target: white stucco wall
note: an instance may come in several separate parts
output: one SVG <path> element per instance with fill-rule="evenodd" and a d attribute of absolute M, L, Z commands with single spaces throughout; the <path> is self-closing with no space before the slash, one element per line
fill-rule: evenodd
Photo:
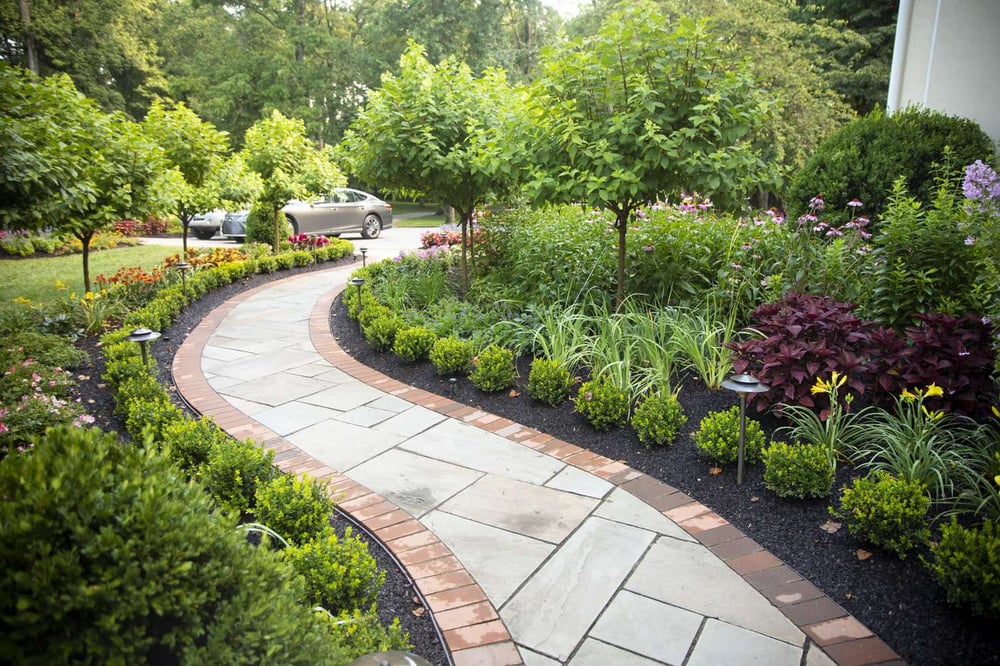
<path fill-rule="evenodd" d="M 995 141 L 1000 141 L 1000 0 L 901 0 L 900 14 L 889 102 L 889 112 L 914 104 L 946 113 L 976 120 Z M 904 24 L 908 13 L 909 25 Z"/>

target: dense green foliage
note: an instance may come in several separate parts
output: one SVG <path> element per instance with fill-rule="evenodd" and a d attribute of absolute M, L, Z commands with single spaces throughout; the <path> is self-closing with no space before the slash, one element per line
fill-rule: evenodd
<path fill-rule="evenodd" d="M 532 362 L 529 373 L 527 385 L 528 393 L 535 399 L 551 406 L 557 406 L 566 400 L 573 386 L 573 379 L 567 367 L 558 361 L 540 358 L 536 358 Z"/>
<path fill-rule="evenodd" d="M 439 375 L 466 375 L 472 370 L 472 360 L 475 354 L 474 346 L 471 342 L 453 337 L 445 337 L 435 341 L 429 353 L 429 358 Z"/>
<path fill-rule="evenodd" d="M 839 509 L 830 508 L 832 515 L 845 521 L 851 534 L 896 553 L 902 558 L 911 550 L 926 543 L 930 535 L 926 520 L 930 502 L 924 485 L 918 481 L 907 481 L 895 478 L 886 471 L 880 470 L 868 477 L 859 478 L 849 487 L 843 489 Z"/>
<path fill-rule="evenodd" d="M 282 550 L 283 557 L 306 582 L 308 603 L 322 607 L 334 615 L 347 611 L 366 608 L 374 603 L 385 579 L 385 572 L 379 570 L 373 557 L 368 553 L 367 546 L 348 529 L 341 538 L 329 526 L 311 540 Z"/>
<path fill-rule="evenodd" d="M 828 136 L 790 182 L 786 195 L 787 207 L 797 216 L 805 210 L 809 201 L 818 194 L 823 195 L 826 208 L 832 211 L 848 211 L 848 201 L 856 199 L 864 203 L 864 210 L 877 223 L 887 206 L 894 182 L 902 176 L 907 191 L 922 202 L 933 202 L 936 189 L 934 164 L 946 164 L 949 170 L 978 160 L 991 161 L 994 155 L 994 147 L 990 139 L 975 122 L 924 109 L 910 108 L 889 116 L 877 111 L 855 120 Z"/>
<path fill-rule="evenodd" d="M 86 661 L 105 663 L 184 662 L 250 664 L 265 659 L 288 664 L 343 660 L 320 621 L 298 602 L 301 592 L 289 569 L 273 553 L 247 545 L 231 518 L 212 510 L 210 498 L 199 485 L 188 483 L 164 456 L 119 444 L 114 436 L 91 430 L 54 430 L 39 441 L 30 455 L 9 456 L 0 465 L 0 488 L 5 500 L 0 507 L 4 538 L 0 543 L 3 601 L 0 610 L 0 653 L 15 663 L 47 664 Z"/>
<path fill-rule="evenodd" d="M 631 425 L 635 430 L 640 442 L 648 448 L 672 444 L 680 429 L 687 422 L 687 418 L 679 401 L 676 393 L 660 391 L 644 398 L 636 407 L 631 419 Z"/>
<path fill-rule="evenodd" d="M 807 498 L 828 496 L 835 479 L 836 464 L 828 448 L 821 444 L 788 443 L 774 440 L 761 454 L 765 466 L 764 481 L 767 488 L 784 498 Z"/>
<path fill-rule="evenodd" d="M 513 385 L 517 372 L 514 362 L 513 350 L 495 345 L 490 345 L 478 353 L 472 360 L 472 370 L 468 376 L 474 385 L 484 392 L 497 392 L 508 388 Z"/>
<path fill-rule="evenodd" d="M 626 422 L 629 405 L 628 398 L 625 392 L 608 377 L 600 376 L 581 384 L 574 402 L 575 409 L 587 419 L 596 430 L 603 431 L 622 425 Z"/>
<path fill-rule="evenodd" d="M 394 353 L 405 361 L 412 362 L 420 360 L 426 360 L 437 339 L 437 337 L 433 331 L 423 326 L 417 326 L 400 329 L 396 335 L 392 348 Z"/>
<path fill-rule="evenodd" d="M 735 406 L 723 411 L 712 412 L 702 419 L 697 430 L 692 435 L 695 446 L 709 459 L 718 463 L 732 463 L 738 460 L 740 433 L 740 422 L 739 407 Z M 744 454 L 745 461 L 754 462 L 759 460 L 766 442 L 766 437 L 758 421 L 747 417 L 746 423 Z"/>
<path fill-rule="evenodd" d="M 1000 617 L 1000 528 L 987 519 L 980 528 L 966 528 L 954 520 L 942 526 L 940 542 L 931 545 L 932 559 L 927 565 L 935 579 L 944 587 L 949 602 L 969 608 L 974 614 L 994 618 Z"/>
<path fill-rule="evenodd" d="M 329 526 L 329 516 L 333 512 L 334 504 L 330 497 L 329 485 L 305 474 L 300 478 L 290 474 L 282 474 L 263 484 L 259 484 L 256 490 L 254 514 L 258 522 L 272 530 L 293 544 L 302 544 L 309 540 Z"/>

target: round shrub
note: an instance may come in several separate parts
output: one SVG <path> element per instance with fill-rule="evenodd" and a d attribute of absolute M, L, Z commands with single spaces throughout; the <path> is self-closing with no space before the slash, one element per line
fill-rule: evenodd
<path fill-rule="evenodd" d="M 832 515 L 845 521 L 851 534 L 896 553 L 903 559 L 909 550 L 926 542 L 931 534 L 925 519 L 930 505 L 930 500 L 923 485 L 919 482 L 897 479 L 884 470 L 878 470 L 871 476 L 857 479 L 850 488 L 845 488 L 842 493 L 840 511 L 829 508 Z"/>
<path fill-rule="evenodd" d="M 261 448 L 251 440 L 239 441 L 229 438 L 216 445 L 209 453 L 207 462 L 202 466 L 200 477 L 209 492 L 221 506 L 243 515 L 253 508 L 258 486 L 265 484 L 275 478 L 281 473 L 273 464 L 274 453 Z"/>
<path fill-rule="evenodd" d="M 273 213 L 268 206 L 251 208 L 247 217 L 245 230 L 247 243 L 259 242 L 273 246 L 275 241 Z M 291 227 L 282 214 L 282 226 L 279 230 L 279 239 L 284 240 L 290 235 Z"/>
<path fill-rule="evenodd" d="M 765 467 L 764 480 L 766 487 L 784 498 L 798 498 L 823 497 L 829 494 L 835 478 L 836 466 L 835 461 L 826 447 L 819 444 L 788 443 L 774 440 L 763 452 L 762 456 Z"/>
<path fill-rule="evenodd" d="M 374 603 L 385 579 L 385 572 L 379 570 L 365 543 L 353 534 L 348 526 L 343 537 L 339 538 L 332 528 L 325 529 L 315 539 L 296 546 L 292 546 L 281 551 L 296 573 L 304 579 L 306 587 L 306 597 L 311 605 L 318 605 L 335 615 L 345 611 L 368 607 Z"/>
<path fill-rule="evenodd" d="M 329 525 L 329 518 L 335 506 L 328 493 L 328 484 L 313 478 L 306 474 L 299 478 L 291 474 L 282 474 L 267 483 L 259 486 L 256 491 L 254 512 L 258 522 L 268 527 L 290 542 L 298 544 L 303 543 L 314 537 Z"/>
<path fill-rule="evenodd" d="M 700 423 L 698 430 L 691 435 L 698 449 L 709 458 L 719 463 L 732 463 L 738 460 L 740 425 L 739 406 L 734 406 L 727 410 L 709 413 Z M 746 424 L 744 459 L 749 462 L 754 462 L 760 459 L 766 438 L 758 421 L 747 417 Z"/>
<path fill-rule="evenodd" d="M 415 326 L 401 329 L 397 333 L 391 350 L 404 361 L 413 362 L 426 359 L 436 339 L 435 332 L 423 326 Z"/>
<path fill-rule="evenodd" d="M 659 391 L 644 398 L 636 408 L 632 416 L 631 423 L 641 442 L 648 448 L 671 444 L 687 420 L 676 394 L 664 391 Z"/>
<path fill-rule="evenodd" d="M 360 312 L 355 316 L 363 328 L 376 318 L 392 316 L 394 313 L 392 309 L 376 301 L 374 297 L 366 292 L 362 292 L 362 299 L 364 306 Z"/>
<path fill-rule="evenodd" d="M 302 588 L 276 553 L 249 546 L 232 518 L 213 510 L 211 501 L 199 484 L 190 484 L 165 456 L 119 444 L 112 433 L 66 428 L 50 430 L 29 455 L 8 456 L 0 465 L 0 523 L 5 527 L 0 547 L 0 648 L 4 663 L 33 664 L 93 663 L 98 664 L 220 664 L 259 663 L 263 655 L 280 664 L 345 663 L 322 623 L 300 601 Z"/>
<path fill-rule="evenodd" d="M 575 410 L 582 414 L 597 431 L 606 431 L 615 426 L 619 426 L 625 423 L 628 411 L 628 399 L 626 394 L 604 376 L 582 383 L 574 401 Z"/>
<path fill-rule="evenodd" d="M 953 516 L 951 523 L 942 526 L 940 542 L 931 545 L 933 558 L 927 565 L 932 575 L 944 587 L 949 602 L 967 608 L 977 615 L 1000 619 L 1000 528 L 988 519 L 979 529 L 962 527 Z"/>
<path fill-rule="evenodd" d="M 379 351 L 385 351 L 391 348 L 397 333 L 405 324 L 404 319 L 395 313 L 385 315 L 379 315 L 369 320 L 367 324 L 362 324 L 362 332 L 371 347 Z"/>
<path fill-rule="evenodd" d="M 566 400 L 572 388 L 573 380 L 568 369 L 557 361 L 537 358 L 532 361 L 527 384 L 527 391 L 534 399 L 552 406 L 557 406 Z"/>
<path fill-rule="evenodd" d="M 203 465 L 208 462 L 210 452 L 216 447 L 224 445 L 232 439 L 209 418 L 203 417 L 195 420 L 186 418 L 178 419 L 164 426 L 162 436 L 168 456 L 186 473 L 193 474 Z"/>
<path fill-rule="evenodd" d="M 470 372 L 474 355 L 474 347 L 472 342 L 453 337 L 444 337 L 435 341 L 428 356 L 438 375 L 464 375 Z"/>
<path fill-rule="evenodd" d="M 847 209 L 847 203 L 854 198 L 863 201 L 866 215 L 878 217 L 887 205 L 889 192 L 895 180 L 901 176 L 905 178 L 907 190 L 924 203 L 932 201 L 935 189 L 933 164 L 944 162 L 946 145 L 951 149 L 951 163 L 956 169 L 977 160 L 991 161 L 994 155 L 992 142 L 975 121 L 951 116 L 925 109 L 910 108 L 890 115 L 877 112 L 855 119 L 825 139 L 790 182 L 785 200 L 793 219 L 803 212 L 808 202 L 819 193 L 824 196 L 827 213 L 834 216 Z"/>
<path fill-rule="evenodd" d="M 473 369 L 470 375 L 470 380 L 481 390 L 485 392 L 495 392 L 503 390 L 513 385 L 516 377 L 516 369 L 512 350 L 500 347 L 496 345 L 491 345 L 479 353 L 472 361 Z"/>

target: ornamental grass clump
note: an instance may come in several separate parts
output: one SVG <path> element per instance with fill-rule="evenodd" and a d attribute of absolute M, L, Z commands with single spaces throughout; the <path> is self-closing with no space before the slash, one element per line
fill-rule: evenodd
<path fill-rule="evenodd" d="M 631 419 L 631 424 L 641 442 L 648 448 L 672 444 L 678 433 L 687 421 L 686 416 L 675 392 L 661 390 L 645 397 L 636 407 Z"/>
<path fill-rule="evenodd" d="M 738 458 L 740 427 L 739 406 L 734 406 L 727 410 L 712 412 L 702 419 L 698 430 L 691 434 L 696 447 L 708 458 L 719 463 L 729 463 L 736 462 Z M 753 419 L 747 417 L 744 454 L 747 461 L 754 462 L 759 460 L 766 441 L 766 437 L 759 423 Z"/>
<path fill-rule="evenodd" d="M 562 364 L 554 360 L 536 358 L 532 362 L 527 385 L 527 391 L 534 399 L 554 407 L 559 405 L 566 400 L 573 386 L 573 379 L 568 369 Z"/>
<path fill-rule="evenodd" d="M 808 498 L 825 497 L 829 494 L 835 480 L 836 462 L 829 449 L 823 445 L 796 442 L 792 444 L 780 441 L 774 441 L 763 451 L 762 456 L 765 467 L 764 478 L 765 486 L 783 498 Z"/>
<path fill-rule="evenodd" d="M 613 427 L 623 425 L 626 421 L 628 410 L 628 398 L 625 392 L 608 377 L 602 376 L 583 383 L 580 387 L 574 403 L 577 412 L 581 413 L 597 431 L 607 431 Z"/>
<path fill-rule="evenodd" d="M 912 549 L 926 543 L 931 534 L 926 521 L 930 501 L 925 486 L 917 481 L 908 481 L 896 478 L 884 470 L 876 470 L 872 476 L 857 479 L 851 487 L 843 489 L 840 510 L 829 507 L 831 515 L 845 521 L 851 534 L 896 553 L 902 558 Z"/>
<path fill-rule="evenodd" d="M 473 369 L 470 375 L 470 380 L 481 390 L 488 393 L 501 391 L 513 385 L 517 374 L 512 350 L 494 345 L 490 345 L 479 353 L 472 361 Z"/>

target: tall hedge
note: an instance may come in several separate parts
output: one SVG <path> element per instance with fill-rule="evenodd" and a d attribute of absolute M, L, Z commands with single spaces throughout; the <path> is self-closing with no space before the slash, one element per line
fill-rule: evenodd
<path fill-rule="evenodd" d="M 329 632 L 301 601 L 305 595 L 290 569 L 273 552 L 249 546 L 231 518 L 212 510 L 211 500 L 199 485 L 186 482 L 164 456 L 118 443 L 112 434 L 63 428 L 40 437 L 31 455 L 11 455 L 0 463 L 0 632 L 0 662 L 21 664 L 268 663 L 293 664 L 346 663 Z"/>
<path fill-rule="evenodd" d="M 886 208 L 893 183 L 902 175 L 905 179 L 906 190 L 921 202 L 930 203 L 936 191 L 934 164 L 944 162 L 946 145 L 951 149 L 951 166 L 955 171 L 978 159 L 994 162 L 994 145 L 975 121 L 915 107 L 911 107 L 891 115 L 875 112 L 852 121 L 825 139 L 790 182 L 784 196 L 792 220 L 804 212 L 810 200 L 821 193 L 825 199 L 827 215 L 850 216 L 846 204 L 854 198 L 864 202 L 861 212 L 878 222 L 878 217 Z"/>

